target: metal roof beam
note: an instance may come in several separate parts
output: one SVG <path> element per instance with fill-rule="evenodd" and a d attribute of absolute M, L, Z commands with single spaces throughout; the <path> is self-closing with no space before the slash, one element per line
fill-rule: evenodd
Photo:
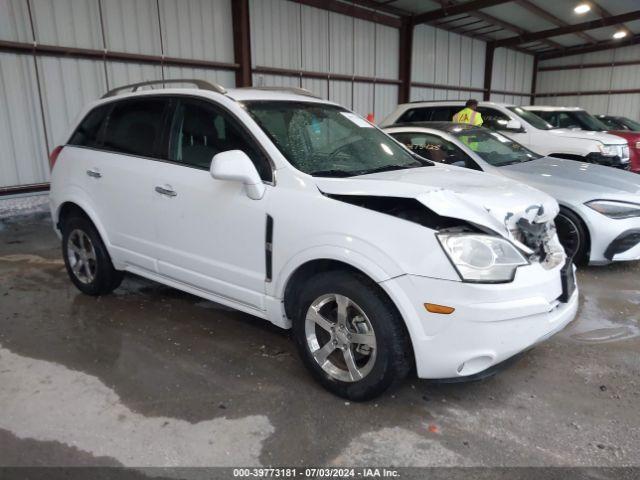
<path fill-rule="evenodd" d="M 536 5 L 529 0 L 516 0 L 519 5 L 535 15 L 536 15 L 559 27 L 570 25 L 546 10 Z M 597 40 L 589 35 L 583 32 L 579 32 L 575 34 L 590 43 L 597 43 Z"/>
<path fill-rule="evenodd" d="M 510 2 L 511 0 L 470 0 L 470 1 L 463 3 L 445 7 L 416 15 L 412 18 L 415 25 L 423 23 L 426 23 L 446 17 L 475 11 L 480 9 L 494 6 Z"/>
<path fill-rule="evenodd" d="M 541 40 L 557 36 L 585 31 L 618 24 L 619 23 L 640 19 L 640 10 L 623 14 L 586 22 L 541 31 L 537 32 L 533 32 L 505 39 L 496 41 L 496 46 L 506 47 L 519 45 L 524 43 L 528 43 L 537 40 Z"/>
<path fill-rule="evenodd" d="M 634 44 L 640 44 L 640 33 L 633 36 L 622 40 L 609 40 L 592 45 L 572 47 L 567 47 L 562 49 L 552 50 L 545 52 L 541 52 L 538 59 L 543 60 L 562 57 L 594 52 L 598 51 L 611 49 Z"/>

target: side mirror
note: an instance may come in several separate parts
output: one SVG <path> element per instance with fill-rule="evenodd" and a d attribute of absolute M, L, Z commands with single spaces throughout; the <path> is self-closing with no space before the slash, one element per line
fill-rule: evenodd
<path fill-rule="evenodd" d="M 506 130 L 516 132 L 524 132 L 524 128 L 522 126 L 521 122 L 512 119 L 506 122 L 505 128 Z"/>
<path fill-rule="evenodd" d="M 248 197 L 255 200 L 261 199 L 264 195 L 266 188 L 261 179 L 258 172 L 250 158 L 242 150 L 231 150 L 217 154 L 213 157 L 210 168 L 210 174 L 215 179 L 241 182 L 244 186 Z"/>

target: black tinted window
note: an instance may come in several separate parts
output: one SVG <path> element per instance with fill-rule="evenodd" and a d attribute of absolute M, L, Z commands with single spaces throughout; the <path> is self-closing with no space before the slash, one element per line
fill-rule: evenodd
<path fill-rule="evenodd" d="M 251 139 L 227 113 L 206 102 L 194 100 L 180 100 L 177 107 L 172 128 L 170 155 L 169 160 L 205 169 L 209 169 L 213 155 L 230 150 L 240 150 L 247 154 L 254 164 L 263 180 L 271 180 L 271 170 L 268 163 L 264 157 L 254 145 Z"/>
<path fill-rule="evenodd" d="M 112 106 L 111 104 L 107 104 L 95 108 L 88 113 L 77 128 L 71 137 L 68 143 L 72 145 L 90 147 L 96 147 L 100 145 L 102 139 L 101 137 L 103 132 L 102 128 L 104 125 L 106 117 Z"/>
<path fill-rule="evenodd" d="M 149 157 L 155 157 L 160 156 L 162 140 L 161 138 L 164 119 L 164 114 L 168 99 L 156 98 L 141 98 L 116 103 L 109 116 L 104 137 L 103 147 L 107 150 L 124 153 Z"/>
<path fill-rule="evenodd" d="M 507 124 L 510 119 L 507 115 L 495 109 L 484 107 L 479 107 L 477 111 L 481 113 L 483 121 L 483 126 L 488 128 L 497 129 L 504 128 Z"/>
<path fill-rule="evenodd" d="M 462 105 L 458 107 L 448 106 L 450 107 L 436 107 L 432 108 L 431 121 L 442 121 L 451 122 L 454 115 L 465 106 Z"/>
<path fill-rule="evenodd" d="M 415 108 L 407 110 L 403 115 L 401 115 L 395 123 L 401 123 L 420 122 L 429 121 L 431 110 L 430 108 Z"/>

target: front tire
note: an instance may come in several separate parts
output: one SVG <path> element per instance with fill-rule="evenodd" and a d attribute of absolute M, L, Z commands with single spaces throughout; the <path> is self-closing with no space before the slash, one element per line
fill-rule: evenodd
<path fill-rule="evenodd" d="M 561 206 L 560 212 L 556 218 L 555 223 L 559 239 L 565 250 L 568 255 L 573 257 L 573 262 L 578 265 L 583 265 L 588 263 L 589 251 L 589 238 L 587 230 L 583 222 L 575 213 Z"/>
<path fill-rule="evenodd" d="M 395 307 L 375 283 L 363 276 L 337 271 L 320 274 L 308 280 L 303 288 L 293 324 L 293 334 L 303 362 L 317 380 L 328 390 L 339 396 L 356 401 L 368 400 L 380 395 L 392 385 L 405 378 L 411 367 L 413 358 L 410 341 L 403 321 Z"/>
<path fill-rule="evenodd" d="M 88 295 L 96 296 L 110 293 L 119 286 L 123 278 L 123 272 L 115 270 L 108 252 L 93 223 L 87 218 L 83 216 L 74 216 L 69 218 L 64 222 L 62 230 L 62 252 L 67 272 L 71 280 L 80 291 Z"/>

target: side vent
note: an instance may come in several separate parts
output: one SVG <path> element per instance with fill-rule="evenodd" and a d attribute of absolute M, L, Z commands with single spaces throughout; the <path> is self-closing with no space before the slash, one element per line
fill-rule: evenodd
<path fill-rule="evenodd" d="M 271 282 L 272 278 L 272 263 L 273 241 L 273 218 L 269 215 L 267 215 L 266 222 L 265 248 L 266 276 L 266 282 Z"/>

